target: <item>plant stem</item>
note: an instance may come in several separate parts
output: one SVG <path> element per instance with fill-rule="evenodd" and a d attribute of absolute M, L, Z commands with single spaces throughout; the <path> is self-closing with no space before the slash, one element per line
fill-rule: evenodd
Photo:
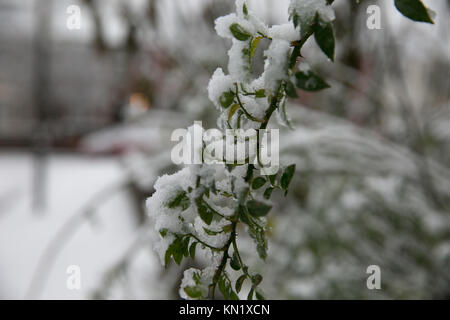
<path fill-rule="evenodd" d="M 212 299 L 214 299 L 215 294 L 215 290 L 217 283 L 220 279 L 221 274 L 223 273 L 229 256 L 228 253 L 230 245 L 235 241 L 237 221 L 232 222 L 232 229 L 230 237 L 223 249 L 224 254 L 223 256 L 220 264 L 214 275 L 213 279 L 212 292 Z"/>
<path fill-rule="evenodd" d="M 235 83 L 236 91 L 236 95 L 238 103 L 240 107 L 248 118 L 253 121 L 258 122 L 263 122 L 266 120 L 262 119 L 259 119 L 252 116 L 244 107 L 239 97 L 239 92 L 237 83 Z"/>
<path fill-rule="evenodd" d="M 213 278 L 212 291 L 212 299 L 214 299 L 216 286 L 221 276 L 225 269 L 229 255 L 228 251 L 232 244 L 238 258 L 242 269 L 245 275 L 250 276 L 248 272 L 244 267 L 244 264 L 238 249 L 236 237 L 236 228 L 239 222 L 239 209 L 236 210 L 233 216 L 232 229 L 230 237 L 226 244 L 220 251 L 225 252 Z M 275 96 L 273 96 L 269 107 L 266 111 L 264 119 L 257 119 L 250 115 L 244 107 L 239 97 L 239 92 L 237 83 L 235 83 L 237 101 L 246 116 L 253 121 L 262 122 L 258 130 L 257 131 L 266 129 L 274 111 L 278 108 L 279 103 L 282 98 L 282 91 L 284 87 L 283 82 L 279 87 Z M 289 60 L 288 68 L 290 69 L 294 68 L 298 57 L 299 57 L 301 48 L 306 41 L 309 35 L 303 39 L 296 45 Z M 251 186 L 253 175 L 254 165 L 249 163 L 245 180 Z M 250 193 L 250 186 L 243 196 L 242 202 L 244 204 Z M 257 152 L 258 160 L 259 162 L 260 143 L 258 134 L 257 145 Z M 256 225 L 260 228 L 262 226 Z"/>
<path fill-rule="evenodd" d="M 191 233 L 190 233 L 187 235 L 193 238 L 202 245 L 206 246 L 207 247 L 212 250 L 217 251 L 221 251 L 225 250 L 225 247 L 220 248 L 212 246 L 201 240 L 198 237 Z"/>

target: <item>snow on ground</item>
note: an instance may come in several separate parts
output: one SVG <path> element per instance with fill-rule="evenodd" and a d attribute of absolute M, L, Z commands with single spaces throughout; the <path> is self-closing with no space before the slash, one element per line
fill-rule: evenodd
<path fill-rule="evenodd" d="M 25 297 L 39 259 L 49 242 L 67 220 L 72 216 L 97 192 L 121 181 L 124 177 L 118 161 L 113 158 L 83 157 L 71 155 L 50 155 L 47 176 L 47 203 L 46 208 L 38 212 L 32 209 L 32 195 L 33 159 L 29 153 L 8 153 L 2 152 L 0 156 L 0 299 L 20 299 Z M 135 238 L 136 232 L 130 204 L 124 192 L 118 192 L 113 194 L 100 205 L 96 219 L 83 223 L 63 249 L 50 270 L 47 282 L 37 297 L 45 299 L 86 299 L 98 285 L 105 270 L 118 260 L 125 250 Z M 66 272 L 69 265 L 78 265 L 81 269 L 81 290 L 69 290 L 66 283 L 69 276 Z M 155 259 L 155 266 L 160 264 Z"/>

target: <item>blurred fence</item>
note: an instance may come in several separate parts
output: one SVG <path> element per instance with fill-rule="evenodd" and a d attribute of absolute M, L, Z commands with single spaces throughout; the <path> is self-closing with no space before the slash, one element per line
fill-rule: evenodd
<path fill-rule="evenodd" d="M 127 57 L 125 53 L 119 50 L 100 53 L 87 41 L 81 37 L 61 37 L 61 25 L 52 22 L 65 16 L 65 1 L 13 1 L 1 0 L 0 5 L 0 88 L 0 145 L 5 146 L 30 145 L 37 139 L 44 139 L 51 144 L 70 146 L 74 138 L 114 122 L 118 119 L 118 111 L 123 104 L 120 84 L 126 71 Z"/>

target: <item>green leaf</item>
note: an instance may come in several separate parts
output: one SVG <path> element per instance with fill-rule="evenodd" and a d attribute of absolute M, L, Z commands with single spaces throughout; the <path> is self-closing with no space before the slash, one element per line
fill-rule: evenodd
<path fill-rule="evenodd" d="M 257 274 L 252 277 L 252 283 L 255 288 L 257 286 L 262 282 L 263 278 L 260 274 Z"/>
<path fill-rule="evenodd" d="M 306 91 L 317 91 L 331 87 L 326 82 L 316 74 L 311 71 L 301 71 L 296 73 L 296 83 L 297 87 Z"/>
<path fill-rule="evenodd" d="M 267 246 L 265 242 L 263 243 L 265 244 L 259 243 L 257 245 L 257 252 L 259 256 L 262 260 L 265 260 L 267 257 Z"/>
<path fill-rule="evenodd" d="M 284 170 L 284 171 L 280 181 L 281 188 L 284 190 L 287 190 L 295 172 L 296 166 L 297 165 L 293 164 L 289 166 Z"/>
<path fill-rule="evenodd" d="M 230 90 L 231 91 L 224 92 L 219 99 L 219 101 L 222 107 L 226 109 L 227 108 L 234 102 L 235 94 L 234 92 Z"/>
<path fill-rule="evenodd" d="M 165 266 L 169 266 L 168 265 L 170 261 L 171 256 L 172 256 L 174 251 L 176 250 L 179 245 L 179 240 L 177 237 L 169 246 L 165 253 L 165 257 L 164 262 Z"/>
<path fill-rule="evenodd" d="M 200 273 L 196 272 L 194 272 L 192 277 L 193 277 L 194 282 L 198 285 L 199 283 L 200 285 L 201 277 Z"/>
<path fill-rule="evenodd" d="M 268 200 L 271 198 L 272 193 L 274 189 L 273 187 L 268 187 L 265 191 L 263 195 L 264 198 Z"/>
<path fill-rule="evenodd" d="M 246 3 L 244 3 L 243 6 L 243 13 L 246 17 L 248 14 L 248 9 Z"/>
<path fill-rule="evenodd" d="M 249 292 L 248 297 L 247 295 L 247 300 L 252 300 L 253 299 L 254 289 L 252 288 Z"/>
<path fill-rule="evenodd" d="M 176 238 L 168 248 L 165 254 L 165 265 L 167 266 L 170 261 L 170 257 L 173 256 L 174 260 L 179 265 L 183 257 L 183 252 L 181 246 L 182 246 L 181 239 L 182 238 Z"/>
<path fill-rule="evenodd" d="M 184 288 L 185 293 L 191 298 L 196 299 L 200 298 L 202 294 L 201 289 L 195 286 L 188 286 Z"/>
<path fill-rule="evenodd" d="M 293 98 L 298 98 L 298 95 L 295 87 L 293 83 L 290 80 L 286 82 L 286 86 L 285 91 L 288 97 Z"/>
<path fill-rule="evenodd" d="M 164 238 L 167 234 L 168 230 L 165 228 L 159 230 L 160 235 Z"/>
<path fill-rule="evenodd" d="M 201 195 L 200 197 L 196 199 L 196 203 L 198 210 L 200 216 L 203 221 L 208 225 L 210 225 L 212 221 L 213 217 L 213 213 L 209 208 L 206 204 L 205 206 L 203 199 Z"/>
<path fill-rule="evenodd" d="M 273 207 L 262 202 L 255 200 L 249 200 L 247 203 L 247 207 L 248 211 L 252 216 L 257 217 L 266 216 L 269 211 Z"/>
<path fill-rule="evenodd" d="M 244 187 L 240 189 L 237 196 L 239 204 L 243 204 L 245 201 L 246 200 L 249 189 L 248 187 Z"/>
<path fill-rule="evenodd" d="M 164 265 L 167 267 L 170 262 L 170 260 L 172 253 L 170 251 L 170 246 L 167 251 L 166 249 L 164 260 Z"/>
<path fill-rule="evenodd" d="M 306 41 L 308 37 L 312 34 L 315 21 L 315 13 L 309 14 L 304 14 L 300 15 L 296 12 L 293 13 L 292 19 L 295 27 L 299 26 L 300 24 L 300 37 L 302 41 Z"/>
<path fill-rule="evenodd" d="M 218 282 L 219 288 L 219 289 L 222 293 L 225 299 L 238 300 L 239 300 L 239 298 L 235 292 L 233 290 L 230 282 L 227 281 L 225 277 L 221 277 Z"/>
<path fill-rule="evenodd" d="M 258 177 L 254 179 L 252 183 L 252 188 L 256 190 L 262 187 L 267 181 L 264 177 Z"/>
<path fill-rule="evenodd" d="M 237 294 L 233 291 L 231 287 L 229 287 L 229 296 L 231 300 L 239 300 L 239 298 Z"/>
<path fill-rule="evenodd" d="M 297 28 L 297 27 L 300 23 L 299 16 L 295 11 L 293 15 L 291 18 L 293 21 L 294 27 Z"/>
<path fill-rule="evenodd" d="M 263 37 L 260 36 L 256 37 L 252 40 L 250 53 L 250 57 L 253 58 L 255 54 L 259 44 L 262 38 Z"/>
<path fill-rule="evenodd" d="M 255 293 L 257 300 L 265 300 L 264 296 L 257 290 L 256 289 Z"/>
<path fill-rule="evenodd" d="M 233 35 L 237 40 L 244 41 L 248 40 L 251 36 L 251 34 L 240 25 L 238 23 L 234 23 L 230 26 L 230 30 Z"/>
<path fill-rule="evenodd" d="M 179 207 L 181 207 L 183 211 L 187 209 L 190 205 L 190 200 L 187 196 L 185 191 L 181 191 L 176 195 L 174 199 L 173 199 L 167 204 L 168 208 L 173 209 Z"/>
<path fill-rule="evenodd" d="M 400 12 L 405 16 L 410 19 L 414 21 L 430 23 L 434 23 L 430 16 L 430 14 L 428 10 L 423 3 L 419 0 L 395 0 L 395 6 L 398 10 Z"/>
<path fill-rule="evenodd" d="M 255 97 L 258 98 L 262 98 L 266 97 L 265 90 L 266 89 L 260 89 L 255 92 Z"/>
<path fill-rule="evenodd" d="M 283 102 L 279 108 L 280 119 L 284 125 L 293 130 L 293 128 L 291 124 L 288 116 L 286 110 L 286 99 L 284 99 Z"/>
<path fill-rule="evenodd" d="M 231 224 L 227 224 L 229 225 L 226 225 L 222 227 L 222 231 L 226 233 L 230 233 L 232 231 L 233 227 L 233 225 Z"/>
<path fill-rule="evenodd" d="M 250 223 L 249 218 L 248 218 L 244 208 L 242 205 L 239 205 L 238 210 L 239 216 L 241 221 L 246 224 L 249 225 L 250 225 Z"/>
<path fill-rule="evenodd" d="M 268 176 L 269 180 L 271 184 L 271 185 L 275 185 L 276 180 L 277 176 L 277 172 L 276 174 Z"/>
<path fill-rule="evenodd" d="M 186 236 L 183 241 L 180 247 L 181 251 L 185 257 L 188 257 L 189 255 L 189 246 L 190 238 L 187 236 Z"/>
<path fill-rule="evenodd" d="M 226 284 L 225 281 L 224 277 L 221 277 L 218 282 L 218 287 L 220 291 L 223 295 L 225 299 L 228 299 L 229 297 L 229 292 Z"/>
<path fill-rule="evenodd" d="M 189 254 L 192 259 L 195 259 L 196 245 L 197 247 L 198 242 L 193 242 L 190 247 L 189 250 Z"/>
<path fill-rule="evenodd" d="M 314 35 L 316 42 L 321 49 L 327 56 L 330 60 L 334 61 L 335 42 L 334 38 L 333 29 L 332 23 L 321 19 L 320 15 L 316 13 L 316 21 L 313 28 L 314 30 Z"/>
<path fill-rule="evenodd" d="M 179 266 L 183 258 L 183 252 L 179 246 L 177 249 L 173 251 L 173 257 L 175 262 L 176 262 Z"/>
<path fill-rule="evenodd" d="M 205 232 L 207 234 L 211 236 L 214 236 L 222 232 L 220 231 L 214 231 L 203 227 L 203 229 Z"/>
<path fill-rule="evenodd" d="M 230 121 L 233 116 L 238 109 L 239 109 L 239 105 L 238 104 L 234 104 L 232 108 L 230 109 L 228 117 L 228 121 Z"/>
<path fill-rule="evenodd" d="M 237 271 L 238 269 L 239 271 L 241 267 L 239 261 L 236 250 L 233 254 L 232 259 L 230 261 L 230 265 L 233 269 Z"/>
<path fill-rule="evenodd" d="M 243 283 L 245 280 L 247 276 L 244 274 L 245 275 L 241 275 L 237 280 L 235 286 L 236 291 L 238 294 L 241 290 Z"/>
<path fill-rule="evenodd" d="M 257 248 L 257 252 L 259 256 L 262 260 L 265 260 L 267 256 L 267 243 L 264 230 L 260 228 L 256 228 L 250 227 L 249 230 L 250 235 L 254 240 L 256 244 Z"/>

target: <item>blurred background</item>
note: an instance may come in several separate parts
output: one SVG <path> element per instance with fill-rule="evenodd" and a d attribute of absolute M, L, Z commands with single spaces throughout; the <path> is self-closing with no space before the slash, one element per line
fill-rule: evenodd
<path fill-rule="evenodd" d="M 153 234 L 143 204 L 152 193 L 157 176 L 178 170 L 170 161 L 171 130 L 190 126 L 194 120 L 202 120 L 205 128 L 215 127 L 216 112 L 205 91 L 210 77 L 218 66 L 226 68 L 229 43 L 215 35 L 214 19 L 234 11 L 234 0 L 0 0 L 0 299 L 176 299 L 183 270 L 191 266 L 203 266 L 202 259 L 164 269 L 152 249 Z M 366 1 L 336 0 L 336 62 L 331 64 L 310 39 L 302 55 L 333 87 L 320 93 L 303 93 L 287 107 L 293 128 L 282 127 L 281 138 L 281 162 L 298 164 L 293 186 L 287 198 L 275 198 L 270 223 L 268 262 L 264 263 L 255 258 L 253 242 L 242 234 L 240 241 L 250 266 L 264 275 L 263 289 L 269 299 L 339 298 L 387 299 L 450 299 L 450 1 L 423 1 L 436 12 L 435 25 L 411 22 L 395 10 L 392 1 Z M 249 8 L 269 24 L 285 23 L 289 0 L 248 0 Z M 381 266 L 381 290 L 369 290 L 366 286 L 368 265 Z M 381 29 L 369 30 L 367 7 L 375 3 L 381 7 Z M 81 290 L 67 288 L 68 268 L 74 265 L 81 271 Z M 71 4 L 80 8 L 80 29 L 67 28 Z M 262 62 L 264 42 L 256 54 Z"/>

